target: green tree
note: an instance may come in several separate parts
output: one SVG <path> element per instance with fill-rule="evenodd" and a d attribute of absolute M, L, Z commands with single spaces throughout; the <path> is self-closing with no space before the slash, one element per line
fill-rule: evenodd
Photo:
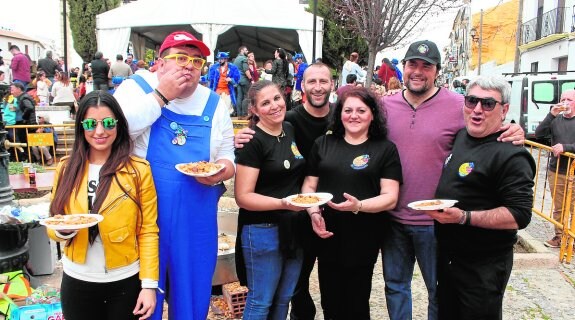
<path fill-rule="evenodd" d="M 94 54 L 97 50 L 96 31 L 96 16 L 101 13 L 111 10 L 119 6 L 122 0 L 67 0 L 69 7 L 69 19 L 70 27 L 74 41 L 74 48 L 78 54 L 82 57 L 83 61 L 88 62 L 92 60 Z"/>
<path fill-rule="evenodd" d="M 360 64 L 367 64 L 368 50 L 367 43 L 355 33 L 347 30 L 341 22 L 340 17 L 331 5 L 329 0 L 317 0 L 317 15 L 323 17 L 324 21 L 323 34 L 322 62 L 338 70 L 338 74 L 346 60 L 352 52 L 358 52 L 360 59 Z M 310 1 L 308 11 L 313 13 L 313 1 Z"/>

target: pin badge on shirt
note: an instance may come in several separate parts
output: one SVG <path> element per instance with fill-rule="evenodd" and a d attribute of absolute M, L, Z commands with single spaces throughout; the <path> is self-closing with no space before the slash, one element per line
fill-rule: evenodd
<path fill-rule="evenodd" d="M 172 140 L 172 144 L 181 146 L 185 144 L 187 139 L 186 137 L 188 132 L 187 130 L 183 129 L 180 125 L 175 122 L 171 122 L 170 124 L 170 128 L 174 131 L 175 136 Z"/>
<path fill-rule="evenodd" d="M 284 167 L 287 169 L 291 168 L 290 167 L 290 162 L 288 160 L 284 160 Z"/>

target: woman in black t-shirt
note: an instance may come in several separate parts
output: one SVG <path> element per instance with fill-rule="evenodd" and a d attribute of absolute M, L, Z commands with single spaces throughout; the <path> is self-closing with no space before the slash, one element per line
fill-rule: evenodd
<path fill-rule="evenodd" d="M 369 301 L 373 269 L 379 252 L 380 238 L 383 228 L 383 212 L 396 206 L 402 175 L 399 155 L 395 145 L 387 139 L 386 123 L 376 97 L 365 88 L 358 87 L 349 90 L 340 97 L 334 111 L 331 126 L 332 134 L 323 136 L 316 140 L 307 160 L 307 173 L 301 192 L 328 192 L 333 194 L 333 198 L 323 212 L 317 207 L 308 209 L 314 230 L 318 236 L 324 239 L 318 257 L 318 273 L 323 311 L 326 319 L 370 319 Z"/>
<path fill-rule="evenodd" d="M 235 184 L 235 198 L 240 208 L 238 224 L 238 236 L 236 244 L 236 266 L 241 283 L 246 283 L 249 289 L 243 319 L 286 319 L 290 300 L 299 276 L 302 260 L 302 253 L 295 240 L 295 225 L 298 212 L 301 208 L 290 205 L 284 198 L 290 195 L 299 193 L 303 181 L 305 162 L 295 143 L 293 126 L 284 121 L 286 110 L 286 104 L 278 86 L 270 81 L 264 80 L 253 84 L 248 93 L 252 117 L 250 125 L 255 132 L 252 140 L 236 153 L 237 166 Z"/>

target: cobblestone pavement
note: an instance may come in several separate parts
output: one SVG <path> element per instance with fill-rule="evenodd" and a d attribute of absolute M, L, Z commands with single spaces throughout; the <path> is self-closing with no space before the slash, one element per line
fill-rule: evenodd
<path fill-rule="evenodd" d="M 556 267 L 543 269 L 514 269 L 507 288 L 504 300 L 504 319 L 511 320 L 575 319 L 575 268 L 574 264 L 560 264 Z M 370 301 L 372 319 L 388 319 L 384 294 L 384 284 L 382 273 L 381 259 L 379 259 L 374 271 L 372 295 Z M 416 266 L 413 281 L 413 319 L 426 319 L 427 295 L 421 274 Z M 541 242 L 552 237 L 553 231 L 550 224 L 534 214 L 532 222 L 526 230 L 532 237 Z M 310 283 L 312 296 L 316 304 L 318 311 L 316 319 L 322 319 L 317 273 L 313 271 Z M 44 283 L 59 285 L 61 276 L 61 269 L 57 268 L 53 275 L 40 277 L 36 277 L 36 285 Z M 223 212 L 231 213 L 235 211 L 233 199 L 224 199 L 221 203 Z M 208 319 L 217 320 L 227 319 L 225 317 L 209 315 Z M 558 248 L 550 250 L 558 256 Z"/>

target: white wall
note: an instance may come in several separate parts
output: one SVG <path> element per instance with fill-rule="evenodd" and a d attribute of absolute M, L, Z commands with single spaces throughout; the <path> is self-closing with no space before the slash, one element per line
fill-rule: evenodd
<path fill-rule="evenodd" d="M 557 42 L 548 44 L 538 48 L 531 49 L 525 52 L 521 56 L 521 71 L 526 72 L 531 71 L 531 63 L 538 62 L 538 71 L 553 71 L 558 69 L 558 59 L 567 56 L 570 52 L 575 54 L 575 48 L 570 48 L 570 42 L 573 47 L 575 44 L 571 41 L 563 40 Z M 573 65 L 575 58 L 569 60 L 569 66 Z M 575 56 L 571 55 L 571 57 L 575 57 Z M 571 67 L 567 68 L 571 70 Z"/>
<path fill-rule="evenodd" d="M 12 45 L 17 45 L 22 53 L 26 53 L 25 47 L 28 46 L 28 53 L 31 59 L 37 61 L 39 57 L 44 57 L 45 52 L 38 42 L 34 42 L 29 40 L 23 40 L 10 37 L 0 36 L 0 47 L 2 51 L 0 55 L 4 58 L 5 62 L 10 62 L 12 59 L 12 54 L 8 51 L 9 47 L 8 42 Z"/>
<path fill-rule="evenodd" d="M 481 75 L 500 75 L 504 73 L 509 73 L 513 72 L 514 66 L 514 62 L 512 61 L 501 65 L 497 65 L 495 61 L 493 60 L 486 63 L 483 63 L 481 69 Z M 469 74 L 472 75 L 477 75 L 477 68 L 475 69 L 470 71 Z"/>

